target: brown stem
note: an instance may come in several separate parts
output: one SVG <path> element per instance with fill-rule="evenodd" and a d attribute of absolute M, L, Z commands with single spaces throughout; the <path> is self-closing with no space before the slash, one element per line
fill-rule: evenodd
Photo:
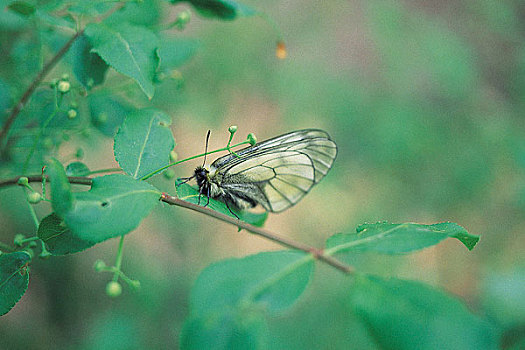
<path fill-rule="evenodd" d="M 91 185 L 92 183 L 92 179 L 87 177 L 68 177 L 69 182 L 73 184 L 86 185 Z M 14 178 L 6 180 L 1 180 L 0 183 L 0 188 L 12 185 L 16 185 L 18 182 L 19 178 L 24 176 L 19 176 Z M 42 182 L 42 175 L 33 175 L 31 176 L 27 176 L 29 182 Z M 49 180 L 47 175 L 45 175 L 46 180 Z"/>
<path fill-rule="evenodd" d="M 346 273 L 353 273 L 354 271 L 352 267 L 348 266 L 329 256 L 324 255 L 321 249 L 318 249 L 289 239 L 275 234 L 267 230 L 252 225 L 208 208 L 184 201 L 176 197 L 163 193 L 161 197 L 162 201 L 171 205 L 187 208 L 228 223 L 275 242 L 286 247 L 303 251 L 312 254 L 315 258 L 328 264 Z"/>
<path fill-rule="evenodd" d="M 228 223 L 275 242 L 283 246 L 294 249 L 300 250 L 313 255 L 314 258 L 327 264 L 332 266 L 345 273 L 353 273 L 354 271 L 352 267 L 344 264 L 332 257 L 324 255 L 323 250 L 283 237 L 262 228 L 258 227 L 252 225 L 208 208 L 184 201 L 176 197 L 162 193 L 160 200 L 168 204 L 177 206 L 192 210 L 217 219 L 224 222 Z M 75 184 L 88 185 L 92 185 L 92 179 L 88 177 L 68 177 L 69 182 Z M 11 185 L 16 185 L 20 177 L 16 177 L 11 179 L 0 181 L 0 188 Z M 34 175 L 32 176 L 27 176 L 29 182 L 42 182 L 42 175 Z"/>

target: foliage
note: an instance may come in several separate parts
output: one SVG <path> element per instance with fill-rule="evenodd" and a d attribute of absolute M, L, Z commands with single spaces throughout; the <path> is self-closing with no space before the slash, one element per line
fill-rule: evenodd
<path fill-rule="evenodd" d="M 435 218 L 452 218 L 477 231 L 504 230 L 488 222 L 500 214 L 509 220 L 505 229 L 519 231 L 515 216 L 525 208 L 517 195 L 495 198 L 509 207 L 479 212 L 475 204 L 486 201 L 490 192 L 508 193 L 494 166 L 523 170 L 525 147 L 513 147 L 522 129 L 511 107 L 487 99 L 490 89 L 476 89 L 482 79 L 472 62 L 473 51 L 456 32 L 429 18 L 424 22 L 401 4 L 372 1 L 361 9 L 381 59 L 379 85 L 364 81 L 368 67 L 347 82 L 326 66 L 297 65 L 302 59 L 268 63 L 257 50 L 270 34 L 277 43 L 277 58 L 286 57 L 280 31 L 271 17 L 247 4 L 229 0 L 149 1 L 7 1 L 0 2 L 0 45 L 5 53 L 0 59 L 0 219 L 7 221 L 0 239 L 0 314 L 7 319 L 28 314 L 16 306 L 47 302 L 34 296 L 31 283 L 48 283 L 50 296 L 66 304 L 50 311 L 68 332 L 93 305 L 89 291 L 102 289 L 94 276 L 78 276 L 76 262 L 92 261 L 119 237 L 115 263 L 110 266 L 96 259 L 94 270 L 112 274 L 106 285 L 106 295 L 121 298 L 87 317 L 92 329 L 81 345 L 85 348 L 164 348 L 179 345 L 182 349 L 344 348 L 348 347 L 398 349 L 472 349 L 517 348 L 524 343 L 522 302 L 523 272 L 504 277 L 494 272 L 486 278 L 480 312 L 472 295 L 454 296 L 443 289 L 402 277 L 428 274 L 428 265 L 411 263 L 429 255 L 433 257 L 466 286 L 474 273 L 466 261 L 478 263 L 477 250 L 466 258 L 451 250 L 462 243 L 471 252 L 481 238 L 460 225 Z M 174 134 L 185 153 L 193 139 L 201 140 L 199 125 L 224 128 L 217 116 L 231 105 L 241 125 L 243 112 L 268 114 L 250 105 L 250 96 L 269 90 L 262 95 L 283 107 L 282 124 L 296 129 L 298 124 L 325 123 L 334 130 L 340 155 L 330 175 L 311 196 L 312 208 L 303 207 L 303 217 L 277 225 L 267 213 L 233 210 L 175 176 L 173 171 L 185 162 L 255 143 L 254 133 L 232 146 L 232 138 L 246 127 L 231 126 L 227 145 L 178 159 Z M 509 33 L 519 26 L 515 7 L 485 0 L 479 12 L 486 22 L 506 26 L 493 34 L 513 43 L 520 40 Z M 250 239 L 248 232 L 270 239 L 288 249 L 250 254 L 251 249 L 237 251 L 239 239 Z M 211 233 L 226 230 L 213 222 L 195 223 L 184 207 L 239 227 L 239 231 L 214 245 Z M 11 347 L 34 346 L 40 342 L 17 336 L 14 328 L 0 326 L 1 338 Z M 516 59 L 513 90 L 504 92 L 521 107 L 523 61 Z M 131 259 L 124 261 L 137 280 L 123 272 L 124 238 L 134 231 Z M 496 121 L 473 122 L 472 116 L 483 109 L 488 117 L 504 113 L 507 126 L 496 125 Z M 295 35 L 314 29 L 323 9 L 311 10 L 308 27 L 289 28 Z M 193 9 L 201 17 L 193 24 L 200 40 L 185 37 Z M 380 216 L 392 217 L 396 222 L 363 223 L 351 232 L 352 221 L 361 222 Z M 309 240 L 307 232 L 326 241 L 322 250 L 296 240 Z M 302 236 L 262 229 L 265 225 L 276 230 L 306 232 Z M 337 66 L 337 60 L 324 52 L 321 61 Z M 337 5 L 326 4 L 326 9 L 337 20 Z M 487 234 L 488 247 L 504 245 Z M 327 239 L 324 227 L 339 227 Z M 53 335 L 34 335 L 42 344 Z M 407 217 L 436 224 L 404 222 Z M 319 45 L 329 38 L 317 30 Z M 81 282 L 69 290 L 65 280 Z M 513 163 L 502 158 L 511 149 Z M 236 103 L 224 98 L 240 93 Z M 57 349 L 80 345 L 63 342 Z M 234 38 L 229 31 L 244 25 Z M 354 212 L 347 208 L 352 201 L 358 204 Z M 243 257 L 215 260 L 240 253 Z M 410 265 L 403 274 L 403 260 Z M 22 298 L 26 291 L 34 301 Z M 247 109 L 236 110 L 240 101 Z"/>

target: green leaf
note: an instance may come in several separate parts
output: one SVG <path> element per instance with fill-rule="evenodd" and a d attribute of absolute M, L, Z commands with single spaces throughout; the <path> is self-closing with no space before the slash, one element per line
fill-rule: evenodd
<path fill-rule="evenodd" d="M 52 207 L 54 211 L 58 216 L 63 217 L 73 207 L 74 201 L 71 190 L 71 186 L 68 180 L 62 164 L 56 159 L 52 158 L 48 163 L 46 167 L 45 172 L 49 177 L 51 189 L 51 197 Z"/>
<path fill-rule="evenodd" d="M 148 183 L 136 180 L 126 175 L 120 174 L 114 174 L 95 178 L 89 191 L 75 193 L 75 207 L 65 215 L 65 223 L 75 237 L 85 241 L 98 243 L 110 238 L 123 235 L 135 229 L 159 201 L 161 193 Z"/>
<path fill-rule="evenodd" d="M 159 71 L 168 74 L 172 70 L 181 66 L 191 58 L 196 52 L 199 47 L 199 42 L 193 39 L 179 38 L 168 39 L 164 38 L 161 42 L 159 47 L 160 65 Z"/>
<path fill-rule="evenodd" d="M 350 296 L 350 305 L 361 319 L 372 337 L 381 349 L 483 349 L 497 349 L 497 341 L 494 330 L 487 322 L 474 315 L 457 299 L 441 291 L 418 282 L 357 275 Z"/>
<path fill-rule="evenodd" d="M 101 59 L 100 56 L 95 53 L 91 52 L 92 47 L 85 35 L 82 35 L 76 39 L 71 48 L 70 56 L 73 60 L 73 72 L 80 83 L 88 90 L 95 86 L 103 83 L 107 70 L 109 67 L 104 60 Z"/>
<path fill-rule="evenodd" d="M 184 324 L 180 337 L 181 349 L 189 350 L 192 349 L 228 350 L 241 349 L 262 349 L 266 348 L 267 328 L 267 323 L 263 314 L 259 312 L 236 312 L 233 310 L 224 310 L 220 312 L 212 313 L 205 316 L 189 318 Z"/>
<path fill-rule="evenodd" d="M 332 255 L 338 253 L 357 252 L 376 252 L 384 254 L 393 254 L 406 253 L 425 248 L 436 244 L 449 237 L 458 239 L 470 250 L 472 250 L 480 238 L 469 233 L 462 227 L 454 223 L 442 223 L 427 225 L 411 223 L 395 224 L 386 223 L 364 224 L 357 227 L 356 233 L 348 234 L 337 234 L 330 237 L 326 243 L 327 253 Z"/>
<path fill-rule="evenodd" d="M 31 256 L 26 252 L 21 251 L 17 252 L 0 254 L 0 316 L 5 314 L 13 308 L 14 306 L 20 299 L 27 289 L 29 281 L 29 273 L 27 265 L 31 260 Z"/>
<path fill-rule="evenodd" d="M 211 18 L 215 18 L 223 20 L 233 20 L 240 16 L 252 16 L 258 13 L 256 10 L 244 4 L 231 0 L 189 0 L 189 1 L 201 15 Z M 176 0 L 172 0 L 172 3 L 176 3 L 181 1 Z"/>
<path fill-rule="evenodd" d="M 172 123 L 170 117 L 163 112 L 152 109 L 145 109 L 136 112 L 126 118 L 115 137 L 114 148 L 115 158 L 123 170 L 130 175 L 137 179 L 142 177 L 160 168 L 169 164 L 169 154 L 174 147 L 174 139 L 169 126 Z"/>
<path fill-rule="evenodd" d="M 192 289 L 190 300 L 190 316 L 186 321 L 181 334 L 181 343 L 185 349 L 241 349 L 264 348 L 267 332 L 266 313 L 277 314 L 291 307 L 307 287 L 314 269 L 314 260 L 311 255 L 297 251 L 279 251 L 262 253 L 239 259 L 231 259 L 219 262 L 209 266 L 201 273 Z"/>
<path fill-rule="evenodd" d="M 84 176 L 89 174 L 90 172 L 89 168 L 83 163 L 81 162 L 76 161 L 71 163 L 67 165 L 65 172 L 67 176 Z"/>
<path fill-rule="evenodd" d="M 102 23 L 91 23 L 86 28 L 85 32 L 93 48 L 91 51 L 96 53 L 108 64 L 121 73 L 135 80 L 150 100 L 153 96 L 154 92 L 153 80 L 157 69 L 159 65 L 159 59 L 157 55 L 158 44 L 158 40 L 155 34 L 147 28 L 125 24 L 116 25 L 111 27 Z"/>
<path fill-rule="evenodd" d="M 24 16 L 29 16 L 36 12 L 34 11 L 36 10 L 34 4 L 31 3 L 27 1 L 12 1 L 7 7 L 12 11 Z"/>
<path fill-rule="evenodd" d="M 90 111 L 92 124 L 102 133 L 107 136 L 113 137 L 121 125 L 127 115 L 131 113 L 133 109 L 130 105 L 115 95 L 97 94 L 92 94 L 88 96 L 88 103 Z"/>
<path fill-rule="evenodd" d="M 208 201 L 207 197 L 201 194 L 201 199 L 199 203 L 199 191 L 187 184 L 181 184 L 177 186 L 177 194 L 178 198 L 191 203 L 205 205 Z M 231 208 L 234 213 L 243 221 L 258 227 L 262 227 L 264 224 L 268 216 L 268 212 L 254 213 L 247 210 L 245 211 L 239 211 L 234 208 Z M 230 211 L 224 202 L 210 198 L 208 206 L 211 209 L 229 216 L 236 218 Z M 178 185 L 180 182 L 177 182 Z"/>
<path fill-rule="evenodd" d="M 45 244 L 48 251 L 54 255 L 65 255 L 82 251 L 92 246 L 98 242 L 83 240 L 75 236 L 65 224 L 64 220 L 54 213 L 52 213 L 41 220 L 38 228 L 37 235 Z"/>
<path fill-rule="evenodd" d="M 39 21 L 46 22 L 50 25 L 56 27 L 61 27 L 68 28 L 76 30 L 76 24 L 73 19 L 69 16 L 62 17 L 58 17 L 51 14 L 51 10 L 44 10 L 40 8 L 36 12 L 36 16 Z"/>
<path fill-rule="evenodd" d="M 231 308 L 245 309 L 250 308 L 263 309 L 273 313 L 281 312 L 291 307 L 303 292 L 310 280 L 314 267 L 314 260 L 312 256 L 303 252 L 295 251 L 278 251 L 261 253 L 238 259 L 229 259 L 210 265 L 201 273 L 192 289 L 190 300 L 191 315 L 206 315 L 213 312 Z"/>
<path fill-rule="evenodd" d="M 79 15 L 92 16 L 97 16 L 101 15 L 106 12 L 112 8 L 113 4 L 105 0 L 93 0 L 89 1 L 79 0 L 73 0 L 71 5 L 68 8 L 68 12 Z"/>

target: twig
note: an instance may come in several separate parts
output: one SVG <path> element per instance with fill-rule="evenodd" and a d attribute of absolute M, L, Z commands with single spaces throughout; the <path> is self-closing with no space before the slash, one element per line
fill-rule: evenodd
<path fill-rule="evenodd" d="M 92 179 L 87 177 L 68 177 L 68 181 L 73 184 L 86 185 L 91 185 L 92 183 Z M 17 184 L 20 177 L 22 177 L 23 176 L 19 176 L 14 178 L 6 180 L 1 180 L 0 183 L 0 188 L 12 185 L 16 185 Z M 42 175 L 33 175 L 31 176 L 27 176 L 29 182 L 42 182 Z M 50 181 L 47 175 L 45 175 L 46 180 Z"/>
<path fill-rule="evenodd" d="M 289 239 L 275 234 L 267 230 L 252 225 L 221 213 L 199 205 L 187 202 L 176 197 L 163 193 L 161 197 L 162 201 L 171 205 L 187 208 L 228 223 L 246 230 L 254 234 L 258 235 L 275 242 L 283 246 L 303 251 L 312 254 L 315 258 L 328 264 L 346 273 L 353 273 L 354 271 L 352 267 L 348 266 L 329 256 L 324 255 L 322 249 L 318 249 Z"/>
<path fill-rule="evenodd" d="M 354 272 L 353 268 L 340 262 L 340 261 L 330 256 L 324 255 L 323 250 L 294 241 L 285 237 L 280 236 L 267 230 L 252 225 L 224 214 L 196 204 L 190 203 L 162 192 L 160 200 L 168 204 L 177 206 L 192 210 L 238 227 L 289 248 L 300 250 L 313 255 L 314 258 L 334 267 L 343 272 L 349 274 Z M 92 179 L 88 177 L 68 177 L 69 182 L 73 184 L 92 185 Z M 0 188 L 11 185 L 16 185 L 20 177 L 16 177 L 11 179 L 0 181 Z M 41 175 L 27 176 L 29 182 L 40 182 L 43 180 Z"/>

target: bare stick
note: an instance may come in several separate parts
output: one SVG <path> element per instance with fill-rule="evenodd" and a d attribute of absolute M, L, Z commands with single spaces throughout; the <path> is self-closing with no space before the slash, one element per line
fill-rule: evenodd
<path fill-rule="evenodd" d="M 324 255 L 323 250 L 280 236 L 267 230 L 247 223 L 211 209 L 191 203 L 185 201 L 165 193 L 162 193 L 160 200 L 168 204 L 177 206 L 192 210 L 238 227 L 257 235 L 277 243 L 285 247 L 300 250 L 313 255 L 314 258 L 327 264 L 345 273 L 349 274 L 354 272 L 353 268 L 340 262 L 340 261 L 330 256 Z M 92 179 L 88 177 L 68 177 L 69 182 L 73 184 L 88 185 L 92 185 Z M 5 186 L 16 185 L 20 177 L 16 177 L 11 179 L 0 181 L 0 188 Z M 42 176 L 40 175 L 27 176 L 29 182 L 42 182 Z"/>
<path fill-rule="evenodd" d="M 252 225 L 237 219 L 205 207 L 184 201 L 176 197 L 163 193 L 161 197 L 162 201 L 168 204 L 186 208 L 215 218 L 221 221 L 228 223 L 275 242 L 286 247 L 303 251 L 312 254 L 315 258 L 328 264 L 346 273 L 352 273 L 354 272 L 353 268 L 342 263 L 336 259 L 323 254 L 323 250 L 303 244 L 275 234 L 267 230 Z"/>

